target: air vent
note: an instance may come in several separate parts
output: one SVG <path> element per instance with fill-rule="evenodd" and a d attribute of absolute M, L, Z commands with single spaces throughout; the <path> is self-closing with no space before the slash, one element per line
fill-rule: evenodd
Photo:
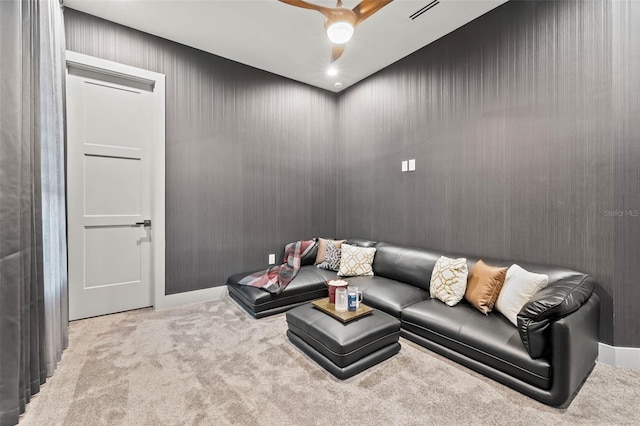
<path fill-rule="evenodd" d="M 433 0 L 433 1 L 424 6 L 416 11 L 410 15 L 409 16 L 409 20 L 413 21 L 440 3 L 438 0 Z"/>

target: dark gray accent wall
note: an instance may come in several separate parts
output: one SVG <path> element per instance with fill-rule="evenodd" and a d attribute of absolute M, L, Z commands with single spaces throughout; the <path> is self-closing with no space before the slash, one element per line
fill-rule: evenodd
<path fill-rule="evenodd" d="M 612 2 L 611 9 L 611 20 L 613 24 L 612 50 L 613 108 L 607 115 L 612 117 L 613 161 L 613 185 L 614 209 L 618 210 L 612 218 L 614 229 L 613 237 L 614 247 L 614 276 L 615 293 L 613 310 L 614 316 L 614 342 L 616 346 L 627 346 L 640 347 L 640 219 L 639 215 L 640 211 L 640 2 L 632 0 Z"/>
<path fill-rule="evenodd" d="M 619 346 L 640 346 L 640 252 L 640 100 L 640 2 L 630 1 L 511 1 L 349 89 L 340 99 L 341 176 L 338 185 L 337 235 L 367 238 L 469 254 L 559 265 L 587 272 L 597 279 L 602 300 L 601 341 Z M 417 170 L 412 173 L 401 173 L 401 160 L 416 158 Z"/>
<path fill-rule="evenodd" d="M 335 235 L 336 111 L 335 95 L 203 52 L 66 8 L 65 13 L 67 48 L 74 51 L 166 74 L 166 293 L 171 294 L 223 285 L 229 274 L 266 267 L 268 253 L 276 253 L 282 259 L 282 248 L 287 242 L 324 235 Z"/>

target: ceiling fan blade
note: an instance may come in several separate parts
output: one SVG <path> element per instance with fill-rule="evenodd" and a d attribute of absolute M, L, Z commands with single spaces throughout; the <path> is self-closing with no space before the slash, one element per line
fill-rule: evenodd
<path fill-rule="evenodd" d="M 394 0 L 362 0 L 358 5 L 353 8 L 353 12 L 356 14 L 357 18 L 356 25 L 357 25 L 372 15 L 385 6 Z"/>
<path fill-rule="evenodd" d="M 346 46 L 345 44 L 333 44 L 332 52 L 331 57 L 331 63 L 335 62 L 338 58 L 340 58 L 344 51 Z"/>
<path fill-rule="evenodd" d="M 278 0 L 281 2 L 293 6 L 318 11 L 327 17 L 331 15 L 333 9 L 311 3 L 301 0 Z"/>

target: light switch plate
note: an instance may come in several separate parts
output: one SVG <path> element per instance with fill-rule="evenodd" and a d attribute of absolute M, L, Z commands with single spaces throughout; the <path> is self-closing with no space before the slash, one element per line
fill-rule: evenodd
<path fill-rule="evenodd" d="M 416 160 L 414 159 L 410 159 L 408 163 L 408 170 L 411 171 L 415 171 L 416 169 Z"/>
<path fill-rule="evenodd" d="M 276 262 L 275 258 L 275 254 L 269 254 L 268 257 L 268 264 L 271 265 L 275 264 Z"/>
<path fill-rule="evenodd" d="M 407 172 L 408 170 L 408 161 L 404 160 L 403 162 L 402 160 L 402 172 Z"/>

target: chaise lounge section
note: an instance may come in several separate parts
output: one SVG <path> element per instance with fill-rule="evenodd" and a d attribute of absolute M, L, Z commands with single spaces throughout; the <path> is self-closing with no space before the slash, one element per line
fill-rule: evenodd
<path fill-rule="evenodd" d="M 548 285 L 536 293 L 518 314 L 516 327 L 500 313 L 494 312 L 485 315 L 464 300 L 452 307 L 430 297 L 429 289 L 432 270 L 440 257 L 466 257 L 469 270 L 477 262 L 477 258 L 365 240 L 349 240 L 346 244 L 377 248 L 373 264 L 374 276 L 350 277 L 349 281 L 356 285 L 363 291 L 365 303 L 400 320 L 401 324 L 401 336 L 487 376 L 543 403 L 553 406 L 567 406 L 595 364 L 598 354 L 599 300 L 593 291 L 595 283 L 588 275 L 567 269 L 533 264 L 517 263 L 528 271 L 549 276 Z M 317 268 L 307 262 L 280 297 L 274 297 L 263 291 L 238 285 L 237 281 L 247 274 L 236 274 L 227 281 L 230 296 L 256 318 L 284 311 L 317 298 L 326 297 L 325 281 L 336 277 L 336 273 Z M 516 261 L 482 258 L 486 263 L 497 266 L 509 267 Z"/>
<path fill-rule="evenodd" d="M 276 296 L 260 289 L 249 286 L 240 285 L 239 280 L 257 271 L 234 274 L 227 279 L 227 286 L 230 297 L 252 316 L 257 319 L 284 312 L 292 308 L 320 298 L 327 297 L 328 292 L 325 281 L 337 278 L 336 272 L 315 267 L 314 262 L 316 258 L 318 248 L 317 243 L 306 255 L 301 258 L 301 267 L 296 276 L 280 295 Z"/>

